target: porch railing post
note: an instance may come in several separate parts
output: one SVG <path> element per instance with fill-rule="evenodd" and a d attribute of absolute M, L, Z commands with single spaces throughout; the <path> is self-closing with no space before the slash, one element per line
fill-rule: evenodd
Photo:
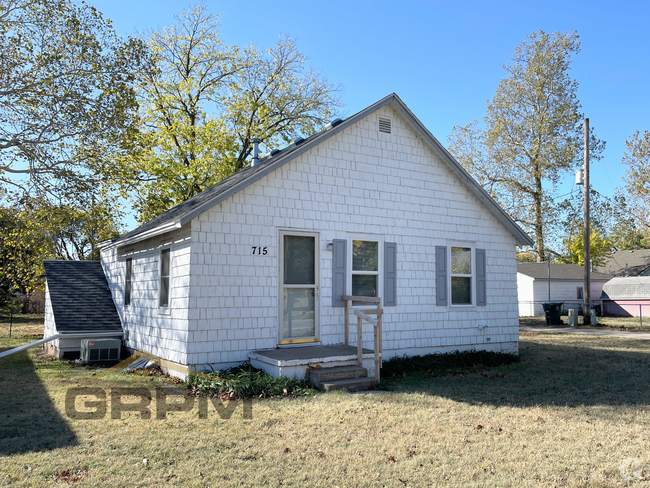
<path fill-rule="evenodd" d="M 349 323 L 350 305 L 350 301 L 346 299 L 345 302 L 345 320 L 344 325 L 345 345 L 349 345 Z"/>
<path fill-rule="evenodd" d="M 362 319 L 361 317 L 357 317 L 357 364 L 358 366 L 362 366 Z"/>
<path fill-rule="evenodd" d="M 379 356 L 379 337 L 378 339 L 379 331 L 379 324 L 373 327 L 374 337 L 374 355 L 375 377 L 375 381 L 378 382 L 380 381 L 380 368 L 381 368 Z"/>

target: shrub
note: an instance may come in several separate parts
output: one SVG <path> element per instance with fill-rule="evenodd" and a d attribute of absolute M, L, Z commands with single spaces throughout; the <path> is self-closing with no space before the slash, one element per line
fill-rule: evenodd
<path fill-rule="evenodd" d="M 484 367 L 492 367 L 515 363 L 520 360 L 519 356 L 511 353 L 495 352 L 479 350 L 474 350 L 461 352 L 457 351 L 448 353 L 437 353 L 418 356 L 397 356 L 383 362 L 382 377 L 387 379 L 417 373 L 426 373 L 433 376 L 437 376 L 461 369 L 474 369 Z"/>
<path fill-rule="evenodd" d="M 242 365 L 224 370 L 218 370 L 201 377 L 189 376 L 182 386 L 189 388 L 197 395 L 225 394 L 237 398 L 289 396 L 306 396 L 314 393 L 313 386 L 307 382 L 285 377 L 274 377 L 263 371 L 255 368 L 245 361 Z"/>

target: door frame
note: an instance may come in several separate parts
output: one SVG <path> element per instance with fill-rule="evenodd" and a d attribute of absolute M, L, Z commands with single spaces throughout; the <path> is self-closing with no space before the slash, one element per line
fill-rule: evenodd
<path fill-rule="evenodd" d="M 301 231 L 289 229 L 279 229 L 278 236 L 279 243 L 278 248 L 278 323 L 277 332 L 278 344 L 284 345 L 288 344 L 315 343 L 320 341 L 320 239 L 320 232 Z M 314 337 L 294 339 L 283 339 L 282 334 L 284 311 L 283 307 L 284 287 L 284 236 L 305 236 L 314 238 L 314 291 L 314 319 L 315 333 Z"/>

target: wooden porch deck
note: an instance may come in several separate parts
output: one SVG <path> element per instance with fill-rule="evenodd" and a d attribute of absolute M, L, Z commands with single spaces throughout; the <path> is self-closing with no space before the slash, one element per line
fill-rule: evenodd
<path fill-rule="evenodd" d="M 336 360 L 344 360 L 355 359 L 357 356 L 357 347 L 348 345 L 319 345 L 317 346 L 311 346 L 293 347 L 265 350 L 259 350 L 251 352 L 248 357 L 255 355 L 257 359 L 262 360 L 266 359 L 266 362 L 275 361 L 283 363 L 290 362 L 297 364 L 302 364 L 327 360 L 331 361 Z M 363 356 L 367 354 L 372 355 L 374 350 L 363 348 Z"/>

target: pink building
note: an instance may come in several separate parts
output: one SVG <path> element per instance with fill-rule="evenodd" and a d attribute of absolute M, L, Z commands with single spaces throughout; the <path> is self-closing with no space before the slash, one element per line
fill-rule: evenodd
<path fill-rule="evenodd" d="M 642 276 L 634 277 L 620 277 L 614 278 L 604 284 L 601 298 L 603 305 L 603 311 L 605 316 L 636 317 L 641 316 L 646 317 L 650 316 L 650 277 Z"/>

